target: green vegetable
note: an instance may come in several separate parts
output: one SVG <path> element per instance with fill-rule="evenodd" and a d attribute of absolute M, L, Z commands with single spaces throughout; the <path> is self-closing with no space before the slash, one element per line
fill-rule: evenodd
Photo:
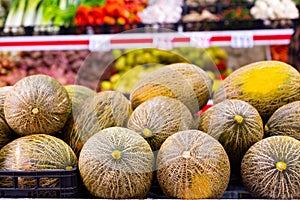
<path fill-rule="evenodd" d="M 26 7 L 23 18 L 23 26 L 34 26 L 35 23 L 36 13 L 37 8 L 41 1 L 42 0 L 29 0 L 31 1 L 27 1 Z"/>
<path fill-rule="evenodd" d="M 54 25 L 58 26 L 65 25 L 70 25 L 72 22 L 76 13 L 77 6 L 78 4 L 73 0 L 68 0 L 70 1 L 64 0 L 60 0 L 59 8 L 56 11 L 56 12 L 54 20 Z"/>
<path fill-rule="evenodd" d="M 106 0 L 81 0 L 80 3 L 80 5 L 91 6 L 91 7 L 98 6 L 103 6 L 106 2 Z"/>
<path fill-rule="evenodd" d="M 9 32 L 10 30 L 13 32 L 17 32 L 18 28 L 22 25 L 22 20 L 24 15 L 25 9 L 27 2 L 26 0 L 13 0 L 11 5 L 10 10 L 6 19 L 4 30 L 4 32 Z"/>

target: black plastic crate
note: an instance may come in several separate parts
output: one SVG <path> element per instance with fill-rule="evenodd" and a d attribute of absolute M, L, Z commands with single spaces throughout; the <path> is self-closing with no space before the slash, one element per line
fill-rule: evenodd
<path fill-rule="evenodd" d="M 64 198 L 73 198 L 78 197 L 78 172 L 77 168 L 70 170 L 52 170 L 30 171 L 11 171 L 0 170 L 0 182 L 2 178 L 9 178 L 9 180 L 12 180 L 12 187 L 6 187 L 0 188 L 0 197 L 3 198 Z M 21 187 L 18 181 L 22 178 L 23 180 L 24 178 L 29 179 L 34 183 L 34 187 Z M 45 179 L 50 180 L 54 180 L 58 183 L 53 187 L 45 187 L 41 186 L 40 182 Z"/>

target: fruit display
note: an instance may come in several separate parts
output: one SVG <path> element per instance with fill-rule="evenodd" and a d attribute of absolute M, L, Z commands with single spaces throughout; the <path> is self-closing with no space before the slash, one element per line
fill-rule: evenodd
<path fill-rule="evenodd" d="M 227 66 L 227 61 L 228 53 L 223 48 L 215 46 L 206 48 L 182 47 L 177 47 L 169 51 L 152 48 L 122 50 L 116 49 L 112 51 L 114 61 L 112 63 L 105 72 L 98 86 L 99 90 L 116 90 L 124 93 L 129 94 L 134 85 L 147 74 L 165 65 L 176 63 L 190 63 L 196 65 L 206 71 L 213 80 L 213 91 L 219 86 L 223 79 L 227 77 L 233 70 Z"/>
<path fill-rule="evenodd" d="M 16 70 L 17 66 L 17 62 L 15 53 L 11 52 L 0 52 L 0 87 L 14 84 L 16 81 L 24 77 L 25 76 L 23 72 L 21 71 Z"/>
<path fill-rule="evenodd" d="M 252 106 L 248 103 L 241 100 L 233 99 L 225 100 L 219 103 L 214 105 L 200 115 L 199 120 L 199 125 L 198 129 L 203 131 L 218 140 L 223 146 L 229 157 L 232 171 L 232 173 L 239 173 L 240 167 L 241 162 L 243 157 L 246 152 L 252 145 L 264 138 L 264 132 L 263 123 L 261 118 L 257 110 Z"/>
<path fill-rule="evenodd" d="M 227 187 L 229 182 L 230 172 L 230 166 L 228 157 L 222 145 L 215 139 L 202 131 L 196 130 L 188 130 L 184 131 L 180 131 L 168 137 L 162 145 L 157 157 L 157 178 L 160 186 L 165 195 L 170 198 L 185 198 L 189 199 L 196 198 L 221 198 Z"/>
<path fill-rule="evenodd" d="M 88 50 L 48 50 L 46 51 L 30 51 L 8 52 L 4 52 L 0 53 L 0 86 L 11 86 L 23 78 L 31 75 L 44 74 L 52 77 L 58 80 L 62 85 L 75 84 L 85 86 L 93 90 L 97 90 L 97 84 L 111 76 L 111 73 L 104 73 L 108 63 L 112 61 L 111 51 L 105 52 L 92 52 Z"/>
<path fill-rule="evenodd" d="M 238 99 L 246 101 L 256 108 L 265 123 L 275 111 L 277 109 L 283 105 L 300 99 L 300 74 L 295 68 L 285 63 L 278 61 L 261 61 L 253 63 L 241 67 L 233 72 L 224 80 L 219 88 L 214 92 L 213 99 L 214 105 L 226 99 Z"/>
<path fill-rule="evenodd" d="M 127 128 L 131 129 L 143 136 L 147 140 L 151 147 L 154 151 L 158 150 L 163 142 L 171 135 L 179 131 L 183 130 L 194 129 L 193 117 L 191 113 L 187 107 L 180 101 L 176 99 L 165 96 L 157 96 L 139 105 L 133 112 L 129 118 L 127 125 Z"/>
<path fill-rule="evenodd" d="M 9 126 L 18 134 L 22 136 L 24 135 L 37 134 L 56 134 L 65 124 L 71 112 L 72 106 L 67 92 L 63 85 L 55 79 L 49 76 L 40 74 L 26 77 L 20 80 L 10 89 L 5 98 L 4 109 L 5 118 Z"/>
<path fill-rule="evenodd" d="M 298 122 L 300 114 L 300 101 L 295 101 L 290 103 L 289 103 L 282 106 L 275 111 L 269 119 L 265 125 L 265 132 L 266 136 L 286 135 L 289 136 L 293 137 L 299 140 L 300 140 L 300 127 Z"/>
<path fill-rule="evenodd" d="M 44 74 L 52 77 L 58 80 L 62 85 L 70 84 L 74 84 L 77 80 L 78 72 L 84 63 L 90 52 L 89 50 L 56 50 L 50 51 L 22 51 L 17 53 L 17 59 L 16 68 L 13 72 L 17 73 L 8 74 L 11 79 L 8 85 L 12 85 L 23 77 L 36 74 Z M 22 75 L 22 77 L 18 77 L 18 73 Z"/>
<path fill-rule="evenodd" d="M 106 71 L 107 77 L 105 74 L 99 86 L 100 90 L 117 90 L 121 92 L 129 94 L 134 85 L 143 77 L 148 73 L 165 65 L 175 63 L 184 62 L 188 62 L 185 58 L 177 53 L 172 51 L 162 50 L 154 48 L 143 48 L 139 49 L 134 49 L 124 50 L 116 49 L 112 51 L 113 61 Z"/>
<path fill-rule="evenodd" d="M 264 139 L 251 146 L 244 156 L 241 167 L 241 173 L 244 184 L 254 198 L 283 199 L 295 199 L 300 198 L 299 184 L 300 162 L 299 154 L 300 146 L 300 141 L 288 136 L 273 136 Z"/>
<path fill-rule="evenodd" d="M 116 126 L 125 127 L 130 115 L 132 111 L 128 99 L 121 93 L 117 91 L 102 91 L 93 96 L 90 97 L 80 104 L 78 112 L 74 116 L 74 123 L 69 135 L 66 136 L 66 141 L 71 147 L 78 156 L 84 144 L 88 139 L 99 131 L 106 128 Z"/>
<path fill-rule="evenodd" d="M 59 139 L 53 136 L 45 134 L 34 134 L 21 137 L 16 139 L 10 142 L 3 147 L 0 151 L 0 170 L 19 170 L 30 171 L 34 170 L 38 171 L 43 170 L 70 170 L 77 166 L 77 159 L 75 154 L 72 150 L 66 143 Z M 32 188 L 36 186 L 36 181 L 33 177 L 31 178 L 23 178 L 19 177 L 18 183 L 20 188 Z M 39 185 L 44 188 L 49 187 L 58 187 L 60 183 L 59 183 L 57 178 L 41 178 Z M 4 188 L 4 187 L 9 188 L 13 187 L 13 179 L 10 177 L 1 177 L 0 186 Z M 42 191 L 46 193 L 54 191 Z"/>
<path fill-rule="evenodd" d="M 164 66 L 163 64 L 158 64 L 154 63 L 156 64 L 141 64 L 137 65 L 130 69 L 124 72 L 119 72 L 115 74 L 110 77 L 109 81 L 102 81 L 101 86 L 101 90 L 109 90 L 113 89 L 114 90 L 119 91 L 125 94 L 129 94 L 131 90 L 137 82 L 143 78 L 149 73 Z"/>
<path fill-rule="evenodd" d="M 149 145 L 143 137 L 131 130 L 120 127 L 112 127 L 100 131 L 87 140 L 83 148 L 79 157 L 79 170 L 84 184 L 91 194 L 99 198 L 145 198 L 150 189 L 153 177 L 154 155 Z"/>
<path fill-rule="evenodd" d="M 212 80 L 206 72 L 197 66 L 192 64 L 184 63 L 173 64 L 167 65 L 148 74 L 135 85 L 130 94 L 130 99 L 133 110 L 139 105 L 144 102 L 154 97 L 159 96 L 166 96 L 170 97 L 175 98 L 183 102 L 189 109 L 193 115 L 204 107 L 211 96 L 212 92 Z"/>
<path fill-rule="evenodd" d="M 225 78 L 219 88 L 212 92 L 212 81 L 210 71 L 188 62 L 162 64 L 133 85 L 134 90 L 128 96 L 119 91 L 98 91 L 80 84 L 62 84 L 55 78 L 42 74 L 26 76 L 11 86 L 3 86 L 2 101 L 4 114 L 3 124 L 0 117 L 0 144 L 4 145 L 0 150 L 0 162 L 7 162 L 8 169 L 0 169 L 0 190 L 5 191 L 5 187 L 13 186 L 10 172 L 15 169 L 24 174 L 40 171 L 47 171 L 47 167 L 64 172 L 74 170 L 84 192 L 75 195 L 86 198 L 227 198 L 233 197 L 277 198 L 299 198 L 297 190 L 293 189 L 299 181 L 295 178 L 298 172 L 297 155 L 293 153 L 298 151 L 299 145 L 284 138 L 297 138 L 299 90 L 300 74 L 296 69 L 285 63 L 273 60 L 256 62 L 240 67 Z M 18 177 L 18 186 L 25 190 L 40 190 L 42 186 L 48 187 L 46 192 L 42 191 L 43 195 L 52 197 L 56 193 L 53 189 L 59 189 L 62 185 L 57 186 L 57 177 L 40 177 L 37 185 L 36 177 Z M 91 62 L 88 58 L 79 69 L 77 83 L 93 71 L 96 76 L 87 78 L 93 83 L 102 79 L 95 72 L 103 66 L 109 67 L 98 71 L 104 77 L 109 75 L 115 63 L 108 60 Z M 250 157 L 249 152 L 257 152 L 258 159 Z M 214 101 L 210 108 L 206 110 L 209 100 Z M 170 53 L 176 58 L 183 58 L 180 54 Z M 90 58 L 100 58 L 99 55 L 89 54 Z M 259 145 L 268 138 L 266 147 Z M 283 138 L 273 142 L 276 137 Z M 273 179 L 269 170 L 275 174 Z M 288 185 L 287 181 L 296 181 Z"/>

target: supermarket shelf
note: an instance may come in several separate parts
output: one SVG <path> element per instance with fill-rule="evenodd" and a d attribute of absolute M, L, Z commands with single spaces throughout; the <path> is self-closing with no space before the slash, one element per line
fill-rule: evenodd
<path fill-rule="evenodd" d="M 132 33 L 110 34 L 82 35 L 61 35 L 39 36 L 16 36 L 0 37 L 0 51 L 16 51 L 47 50 L 71 50 L 88 49 L 94 51 L 107 51 L 113 49 L 140 48 L 149 48 L 153 47 L 161 49 L 171 49 L 175 47 L 191 46 L 200 48 L 204 48 L 212 46 L 229 46 L 237 48 L 249 48 L 260 45 L 274 45 L 289 44 L 292 35 L 294 30 L 291 28 L 287 29 L 273 29 L 251 30 L 214 31 L 186 32 L 171 32 L 149 33 Z"/>

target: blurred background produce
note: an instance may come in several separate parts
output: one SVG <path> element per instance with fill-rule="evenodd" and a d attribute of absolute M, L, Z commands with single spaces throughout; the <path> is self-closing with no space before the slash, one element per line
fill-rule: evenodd
<path fill-rule="evenodd" d="M 0 0 L 0 26 L 3 30 L 2 34 L 7 35 L 59 34 L 110 33 L 116 33 L 136 28 L 152 25 L 166 26 L 172 29 L 176 29 L 183 25 L 186 30 L 221 30 L 225 28 L 236 29 L 241 29 L 242 25 L 241 22 L 250 20 L 254 23 L 247 23 L 245 28 L 273 28 L 284 25 L 288 27 L 292 27 L 295 19 L 299 17 L 299 0 L 228 0 L 224 1 L 216 0 L 188 0 L 184 1 L 148 0 L 31 0 Z M 192 22 L 211 22 L 205 25 L 190 27 L 188 24 Z M 256 20 L 270 20 L 267 24 Z M 241 23 L 234 23 L 237 19 Z"/>
<path fill-rule="evenodd" d="M 110 89 L 118 90 L 124 93 L 129 93 L 134 84 L 147 73 L 152 71 L 164 65 L 181 62 L 191 63 L 194 64 L 208 72 L 215 82 L 214 90 L 219 84 L 231 71 L 227 66 L 227 52 L 219 47 L 212 47 L 204 49 L 189 47 L 181 47 L 179 48 L 175 48 L 170 51 L 161 50 L 153 48 L 149 48 L 132 50 L 113 50 L 114 61 L 108 69 L 110 69 L 110 75 L 106 79 L 102 79 L 100 87 L 101 90 L 112 90 Z"/>

